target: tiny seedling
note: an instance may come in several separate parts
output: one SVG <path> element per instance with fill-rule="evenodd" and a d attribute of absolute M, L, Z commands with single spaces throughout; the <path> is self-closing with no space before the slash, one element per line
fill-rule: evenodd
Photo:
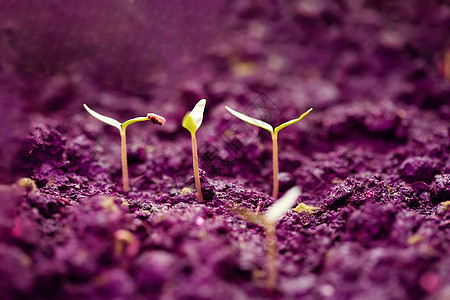
<path fill-rule="evenodd" d="M 298 199 L 301 193 L 301 189 L 297 186 L 290 189 L 279 199 L 263 214 L 253 212 L 242 208 L 235 210 L 249 222 L 262 225 L 264 228 L 266 239 L 267 263 L 267 286 L 268 290 L 272 291 L 276 288 L 278 269 L 278 261 L 277 257 L 278 255 L 276 231 L 276 226 L 279 219 L 289 211 Z"/>
<path fill-rule="evenodd" d="M 190 131 L 192 143 L 193 161 L 194 175 L 199 202 L 202 203 L 204 202 L 202 193 L 200 180 L 199 173 L 198 161 L 197 144 L 196 137 L 195 133 L 201 125 L 203 120 L 203 115 L 206 103 L 206 99 L 201 99 L 195 106 L 192 111 L 187 113 L 183 119 L 182 124 L 183 127 Z"/>
<path fill-rule="evenodd" d="M 129 191 L 129 186 L 128 169 L 127 160 L 126 137 L 126 128 L 130 125 L 137 122 L 146 121 L 150 121 L 154 124 L 161 126 L 166 122 L 165 118 L 156 114 L 152 113 L 148 113 L 146 117 L 138 117 L 130 119 L 122 123 L 114 119 L 100 114 L 91 109 L 84 103 L 84 108 L 94 117 L 99 120 L 118 129 L 120 133 L 121 139 L 121 150 L 122 166 L 123 188 L 124 193 Z"/>
<path fill-rule="evenodd" d="M 227 106 L 224 106 L 228 111 L 236 117 L 248 123 L 259 127 L 267 130 L 271 133 L 273 149 L 273 191 L 272 195 L 275 200 L 278 196 L 279 187 L 278 178 L 278 132 L 282 129 L 288 126 L 296 123 L 303 119 L 307 115 L 314 109 L 312 107 L 304 113 L 299 117 L 284 123 L 274 128 L 269 124 L 265 122 L 258 119 L 253 118 L 241 113 L 234 110 Z"/>

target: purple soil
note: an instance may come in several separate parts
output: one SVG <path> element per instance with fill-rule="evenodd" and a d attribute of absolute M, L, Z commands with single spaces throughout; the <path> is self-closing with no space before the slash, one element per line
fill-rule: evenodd
<path fill-rule="evenodd" d="M 450 64 L 450 7 L 441 1 L 412 0 L 393 4 L 389 1 L 219 1 L 193 9 L 182 1 L 166 7 L 163 1 L 97 1 L 94 8 L 76 0 L 68 6 L 47 3 L 30 21 L 28 17 L 37 7 L 9 0 L 0 3 L 0 111 L 5 123 L 0 130 L 0 171 L 0 299 L 445 299 L 450 299 L 450 162 L 449 157 L 450 73 L 443 70 L 445 63 Z M 303 189 L 299 202 L 318 208 L 310 214 L 290 210 L 277 224 L 279 275 L 276 291 L 266 290 L 266 248 L 263 227 L 245 221 L 235 211 L 239 206 L 264 212 L 271 205 L 272 171 L 270 134 L 239 121 L 224 109 L 224 104 L 276 125 L 298 116 L 311 106 L 315 110 L 299 123 L 279 132 L 280 194 L 297 185 Z M 153 112 L 164 116 L 168 122 L 161 127 L 145 122 L 134 124 L 127 130 L 131 192 L 122 193 L 119 131 L 94 119 L 82 107 L 83 102 L 103 114 L 123 120 Z M 192 167 L 190 135 L 180 124 L 184 115 L 201 98 L 208 99 L 204 120 L 198 134 L 202 189 L 206 204 L 197 203 Z M 161 19 L 171 21 L 161 27 Z"/>

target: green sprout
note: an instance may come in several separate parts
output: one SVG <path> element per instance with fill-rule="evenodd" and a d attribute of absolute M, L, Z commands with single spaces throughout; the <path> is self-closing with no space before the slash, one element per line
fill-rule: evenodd
<path fill-rule="evenodd" d="M 298 122 L 301 120 L 313 110 L 313 108 L 311 108 L 304 113 L 299 117 L 284 123 L 274 128 L 269 124 L 265 122 L 258 119 L 253 118 L 241 113 L 234 110 L 227 106 L 225 107 L 228 111 L 236 117 L 248 123 L 259 127 L 268 130 L 271 134 L 272 139 L 273 155 L 273 191 L 272 195 L 275 200 L 278 196 L 279 189 L 278 174 L 278 132 L 282 129 Z"/>
<path fill-rule="evenodd" d="M 126 137 L 126 128 L 130 125 L 137 122 L 146 121 L 150 121 L 154 124 L 161 126 L 166 122 L 165 118 L 156 114 L 152 113 L 148 113 L 146 117 L 138 117 L 130 119 L 122 123 L 114 119 L 100 114 L 91 109 L 85 104 L 83 105 L 87 112 L 97 119 L 107 124 L 117 128 L 119 130 L 121 138 L 121 150 L 122 166 L 123 188 L 123 192 L 128 192 L 130 188 L 129 187 L 128 167 L 127 160 Z"/>
<path fill-rule="evenodd" d="M 199 173 L 198 161 L 197 144 L 196 137 L 195 133 L 201 125 L 203 120 L 203 115 L 206 103 L 206 99 L 201 99 L 195 106 L 192 111 L 187 113 L 183 119 L 182 124 L 183 127 L 190 131 L 192 143 L 193 161 L 194 175 L 197 191 L 198 198 L 200 203 L 204 202 L 202 193 L 200 180 Z"/>
<path fill-rule="evenodd" d="M 266 270 L 267 284 L 268 291 L 272 291 L 276 288 L 278 273 L 278 255 L 276 231 L 276 227 L 278 220 L 286 214 L 293 206 L 301 194 L 301 189 L 297 186 L 290 189 L 279 199 L 273 204 L 269 208 L 264 214 L 256 213 L 243 208 L 235 210 L 249 222 L 262 225 L 264 229 L 266 238 L 267 266 Z"/>

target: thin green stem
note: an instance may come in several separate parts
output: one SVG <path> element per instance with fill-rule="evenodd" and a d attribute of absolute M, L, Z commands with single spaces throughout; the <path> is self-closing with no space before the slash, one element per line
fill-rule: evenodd
<path fill-rule="evenodd" d="M 277 199 L 278 197 L 279 188 L 278 175 L 278 168 L 279 170 L 278 163 L 278 150 L 277 133 L 273 132 L 272 132 L 273 152 L 273 195 L 272 193 L 273 198 Z"/>
<path fill-rule="evenodd" d="M 274 291 L 276 287 L 277 283 L 277 260 L 278 252 L 277 248 L 276 231 L 276 224 L 272 222 L 264 224 L 266 238 L 267 248 L 267 287 L 270 292 Z"/>
<path fill-rule="evenodd" d="M 124 128 L 120 130 L 121 142 L 121 147 L 122 167 L 123 187 L 123 191 L 125 192 L 129 192 L 129 182 L 128 171 L 127 158 L 126 137 L 126 129 Z"/>
<path fill-rule="evenodd" d="M 194 175 L 196 186 L 199 202 L 202 203 L 204 202 L 202 193 L 201 188 L 200 178 L 199 175 L 198 158 L 197 147 L 197 143 L 196 139 L 195 132 L 192 132 L 191 135 L 192 140 L 193 158 Z"/>

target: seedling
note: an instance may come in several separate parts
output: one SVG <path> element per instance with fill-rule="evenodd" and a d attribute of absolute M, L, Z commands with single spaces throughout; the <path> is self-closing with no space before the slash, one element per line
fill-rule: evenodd
<path fill-rule="evenodd" d="M 83 104 L 84 108 L 94 117 L 99 120 L 118 129 L 120 133 L 121 139 L 121 150 L 122 166 L 123 188 L 124 193 L 129 191 L 129 184 L 128 169 L 127 160 L 126 137 L 126 128 L 130 125 L 137 122 L 146 121 L 150 121 L 154 124 L 161 126 L 166 122 L 165 118 L 156 114 L 152 113 L 148 113 L 146 117 L 138 117 L 130 119 L 122 123 L 114 119 L 100 114 L 91 109 L 85 104 Z"/>
<path fill-rule="evenodd" d="M 242 208 L 236 211 L 245 218 L 249 222 L 250 222 L 262 225 L 264 228 L 266 239 L 267 263 L 267 287 L 269 291 L 273 291 L 276 288 L 278 272 L 278 255 L 276 231 L 276 226 L 279 219 L 286 214 L 295 203 L 301 194 L 301 189 L 298 187 L 294 187 L 290 189 L 263 214 L 250 211 Z"/>
<path fill-rule="evenodd" d="M 200 180 L 199 173 L 198 161 L 197 144 L 196 137 L 195 133 L 201 125 L 203 120 L 203 115 L 206 103 L 206 99 L 201 99 L 195 106 L 192 111 L 187 113 L 183 119 L 182 124 L 183 127 L 190 131 L 192 143 L 193 161 L 194 175 L 199 202 L 202 203 L 204 202 L 202 193 Z"/>
<path fill-rule="evenodd" d="M 259 127 L 268 130 L 271 134 L 272 139 L 273 155 L 273 191 L 272 195 L 275 200 L 278 196 L 279 189 L 278 174 L 278 132 L 282 129 L 288 126 L 296 123 L 303 119 L 307 115 L 314 109 L 312 107 L 304 113 L 299 117 L 284 123 L 274 128 L 269 124 L 265 122 L 258 119 L 253 118 L 241 113 L 234 110 L 227 106 L 225 107 L 228 111 L 236 117 L 248 123 Z"/>

